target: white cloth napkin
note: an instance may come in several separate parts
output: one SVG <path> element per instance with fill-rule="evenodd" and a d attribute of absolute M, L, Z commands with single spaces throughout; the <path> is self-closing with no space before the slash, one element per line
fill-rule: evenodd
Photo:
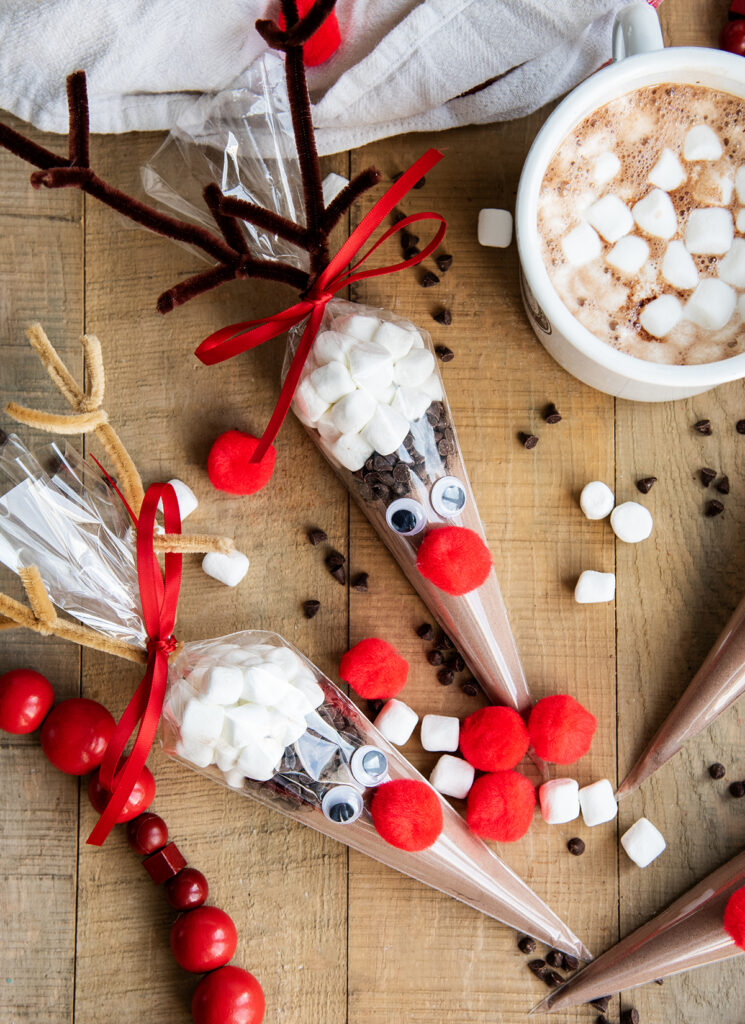
<path fill-rule="evenodd" d="M 339 0 L 337 7 L 343 45 L 328 63 L 308 72 L 320 153 L 329 153 L 355 147 L 371 140 L 410 131 L 436 131 L 459 125 L 511 119 L 526 114 L 570 89 L 609 58 L 612 19 L 624 0 Z M 265 47 L 254 27 L 255 18 L 276 13 L 276 3 L 265 0 L 114 0 L 0 0 L 0 106 L 45 130 L 66 132 L 68 122 L 63 80 L 70 71 L 83 67 L 88 77 L 93 132 L 169 129 L 195 94 L 220 92 L 239 76 Z M 487 87 L 464 96 L 495 78 Z"/>

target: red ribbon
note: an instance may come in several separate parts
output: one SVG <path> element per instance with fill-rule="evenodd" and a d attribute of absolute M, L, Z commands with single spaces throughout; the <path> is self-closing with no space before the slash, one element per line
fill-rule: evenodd
<path fill-rule="evenodd" d="M 431 211 L 407 216 L 386 231 L 355 263 L 349 264 L 384 219 L 427 172 L 441 160 L 443 154 L 431 148 L 411 166 L 385 193 L 374 205 L 320 274 L 311 289 L 299 302 L 285 310 L 263 319 L 241 322 L 222 328 L 205 339 L 196 350 L 197 357 L 206 365 L 215 365 L 277 337 L 308 317 L 308 321 L 268 425 L 249 461 L 260 462 L 277 435 L 288 412 L 322 319 L 327 304 L 337 292 L 360 280 L 394 273 L 420 263 L 439 246 L 445 234 L 446 224 L 442 216 Z M 434 238 L 415 256 L 394 264 L 358 272 L 358 268 L 391 236 L 412 224 L 426 220 L 439 221 L 440 225 Z"/>
<path fill-rule="evenodd" d="M 101 785 L 112 793 L 106 807 L 87 840 L 89 844 L 100 846 L 108 836 L 139 778 L 154 741 L 162 711 L 168 672 L 168 659 L 176 644 L 173 634 L 181 579 L 182 554 L 166 552 L 162 574 L 153 546 L 156 510 L 161 499 L 163 504 L 165 531 L 169 533 L 181 533 L 181 518 L 175 491 L 170 484 L 157 483 L 150 486 L 145 495 L 137 524 L 136 550 L 138 579 L 144 625 L 149 639 L 147 643 L 148 659 L 145 675 L 118 723 L 106 750 L 99 774 Z M 130 753 L 120 766 L 120 759 L 139 722 L 139 727 Z"/>

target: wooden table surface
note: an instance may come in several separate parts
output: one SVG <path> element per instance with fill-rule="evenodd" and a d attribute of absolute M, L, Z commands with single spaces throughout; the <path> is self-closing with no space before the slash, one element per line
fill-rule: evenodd
<path fill-rule="evenodd" d="M 621 779 L 700 663 L 745 588 L 745 443 L 733 426 L 745 413 L 742 382 L 677 404 L 635 405 L 590 390 L 563 372 L 534 339 L 519 302 L 517 249 L 484 249 L 476 243 L 476 217 L 481 206 L 512 207 L 522 161 L 547 111 L 513 123 L 384 141 L 324 162 L 346 175 L 373 162 L 390 178 L 431 143 L 448 155 L 405 209 L 437 209 L 446 216 L 453 266 L 436 288 L 422 290 L 413 271 L 373 281 L 352 297 L 412 318 L 457 353 L 442 373 L 533 695 L 569 690 L 599 717 L 592 752 L 575 768 L 581 785 L 602 777 Z M 277 309 L 290 295 L 244 283 L 231 284 L 162 318 L 153 309 L 159 291 L 200 267 L 193 254 L 129 226 L 73 190 L 32 193 L 26 166 L 1 152 L 0 255 L 2 399 L 62 410 L 22 332 L 36 318 L 78 373 L 82 367 L 77 337 L 86 329 L 101 337 L 108 374 L 107 409 L 147 482 L 178 476 L 193 486 L 201 502 L 188 527 L 229 531 L 252 561 L 246 580 L 232 591 L 204 576 L 196 558 L 186 560 L 177 633 L 193 640 L 250 628 L 277 630 L 333 677 L 343 650 L 373 633 L 394 642 L 412 664 L 405 699 L 420 713 L 467 714 L 481 700 L 438 685 L 413 630 L 428 614 L 330 469 L 291 417 L 280 437 L 278 467 L 271 486 L 251 499 L 230 498 L 210 488 L 204 469 L 210 442 L 227 427 L 260 428 L 277 395 L 281 343 L 215 369 L 201 366 L 191 353 L 200 339 L 221 325 Z M 267 993 L 267 1024 L 517 1024 L 546 991 L 527 969 L 513 931 L 173 763 L 156 748 L 150 760 L 158 782 L 156 805 L 188 859 L 209 877 L 212 900 L 233 915 L 240 937 L 235 961 L 256 973 Z M 84 844 L 94 819 L 83 784 L 49 766 L 36 737 L 2 737 L 0 1019 L 15 1024 L 96 1024 L 121 1020 L 187 1022 L 192 981 L 175 964 L 167 947 L 171 912 L 117 831 L 100 851 Z M 523 841 L 499 848 L 500 853 L 598 953 L 742 848 L 745 811 L 704 770 L 715 759 L 744 776 L 741 701 L 622 806 L 617 822 L 589 831 L 580 823 L 548 828 L 539 817 Z M 83 694 L 121 712 L 138 680 L 137 666 L 16 631 L 2 635 L 0 669 L 28 665 L 48 674 L 60 697 Z M 742 1024 L 745 989 L 741 959 L 629 993 L 610 1010 L 637 1005 L 645 1022 Z M 608 523 L 588 522 L 577 509 L 577 493 L 588 479 L 607 480 L 620 500 L 636 499 L 635 479 L 653 474 L 659 481 L 644 501 L 656 518 L 653 537 L 639 546 L 616 544 Z M 668 43 L 714 45 L 727 0 L 666 0 L 661 13 Z M 95 138 L 94 164 L 107 179 L 131 189 L 159 136 Z M 618 835 L 644 813 L 669 841 L 665 854 L 642 872 L 619 851 Z M 360 595 L 334 582 L 304 534 L 321 525 L 355 571 L 370 572 L 370 593 Z M 572 584 L 586 566 L 618 573 L 617 602 L 583 608 L 573 603 Z M 706 520 L 696 470 L 705 465 L 727 473 L 733 485 L 724 516 Z M 415 736 L 404 751 L 426 773 L 438 755 L 423 753 Z M 550 428 L 539 416 L 546 402 L 555 401 L 564 419 Z M 583 858 L 569 856 L 564 843 L 576 833 L 588 843 Z M 539 447 L 528 453 L 516 440 L 521 429 L 540 434 Z M 309 623 L 300 611 L 309 596 L 321 599 L 321 613 Z M 452 327 L 439 326 L 430 315 L 443 305 L 453 309 Z M 704 416 L 713 422 L 713 436 L 701 437 L 690 426 Z M 594 1021 L 590 1007 L 561 1015 L 563 1020 Z M 18 580 L 4 572 L 2 588 L 18 597 Z"/>

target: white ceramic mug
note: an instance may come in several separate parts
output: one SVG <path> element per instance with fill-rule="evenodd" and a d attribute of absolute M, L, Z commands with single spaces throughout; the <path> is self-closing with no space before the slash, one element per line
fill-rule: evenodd
<path fill-rule="evenodd" d="M 681 366 L 650 362 L 622 353 L 591 333 L 566 308 L 555 291 L 543 263 L 537 225 L 538 196 L 546 167 L 564 139 L 588 114 L 612 100 L 638 88 L 668 82 L 703 85 L 745 98 L 745 58 L 714 49 L 686 47 L 664 49 L 656 13 L 645 3 L 631 5 L 620 12 L 614 30 L 614 62 L 574 89 L 548 118 L 533 143 L 523 168 L 517 195 L 515 220 L 520 261 L 523 300 L 533 331 L 554 359 L 567 371 L 598 390 L 631 400 L 660 401 L 689 397 L 725 383 L 745 377 L 745 353 L 715 363 Z"/>

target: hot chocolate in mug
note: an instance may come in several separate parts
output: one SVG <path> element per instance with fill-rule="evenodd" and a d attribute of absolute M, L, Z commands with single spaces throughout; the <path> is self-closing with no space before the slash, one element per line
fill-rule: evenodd
<path fill-rule="evenodd" d="M 584 382 L 608 394 L 639 401 L 664 401 L 697 395 L 720 384 L 745 377 L 745 353 L 714 362 L 679 365 L 650 361 L 629 355 L 592 333 L 570 312 L 555 290 L 545 265 L 538 223 L 539 199 L 545 173 L 561 144 L 587 116 L 609 103 L 643 87 L 667 84 L 704 86 L 745 100 L 745 59 L 719 50 L 693 47 L 664 48 L 657 15 L 646 3 L 635 3 L 620 12 L 614 30 L 614 62 L 573 90 L 548 118 L 533 143 L 522 171 L 517 196 L 515 222 L 521 269 L 521 283 L 524 305 L 534 332 L 549 353 L 566 370 Z"/>

